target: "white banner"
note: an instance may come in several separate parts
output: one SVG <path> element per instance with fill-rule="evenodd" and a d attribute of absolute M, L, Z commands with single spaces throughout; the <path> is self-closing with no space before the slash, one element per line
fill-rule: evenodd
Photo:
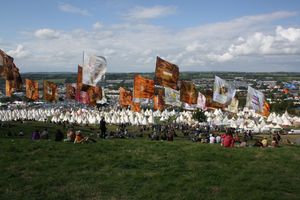
<path fill-rule="evenodd" d="M 264 94 L 261 92 L 249 86 L 248 87 L 248 92 L 246 102 L 246 107 L 247 107 L 254 110 L 258 112 L 262 112 L 263 111 L 264 101 Z"/>
<path fill-rule="evenodd" d="M 167 87 L 165 87 L 165 98 L 164 100 L 166 105 L 178 106 L 179 107 L 181 106 L 180 97 L 180 91 L 175 90 Z"/>
<path fill-rule="evenodd" d="M 235 96 L 236 90 L 234 86 L 226 81 L 222 79 L 217 76 L 215 76 L 214 88 L 213 97 L 213 101 L 223 104 L 229 104 L 234 96 Z"/>
<path fill-rule="evenodd" d="M 106 59 L 102 56 L 91 55 L 87 63 L 84 63 L 83 68 L 83 83 L 88 85 L 95 86 L 104 76 L 106 72 L 107 68 L 107 63 Z"/>

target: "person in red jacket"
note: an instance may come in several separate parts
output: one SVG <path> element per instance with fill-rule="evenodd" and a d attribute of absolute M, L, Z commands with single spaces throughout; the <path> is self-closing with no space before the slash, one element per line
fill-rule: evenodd
<path fill-rule="evenodd" d="M 222 144 L 224 147 L 234 147 L 234 139 L 231 133 L 227 133 L 223 139 Z"/>

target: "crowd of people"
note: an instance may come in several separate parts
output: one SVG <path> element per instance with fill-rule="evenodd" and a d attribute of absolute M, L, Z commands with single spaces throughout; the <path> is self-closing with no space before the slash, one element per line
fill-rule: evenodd
<path fill-rule="evenodd" d="M 258 147 L 278 147 L 281 140 L 281 137 L 279 133 L 273 134 L 269 141 L 266 137 L 258 138 L 253 143 L 253 135 L 251 131 L 240 132 L 234 128 L 216 127 L 211 127 L 207 125 L 190 126 L 186 124 L 160 124 L 144 126 L 140 126 L 138 130 L 129 132 L 129 124 L 121 124 L 114 130 L 108 131 L 106 125 L 104 118 L 102 118 L 99 125 L 99 128 L 96 135 L 83 134 L 81 130 L 75 130 L 75 127 L 68 128 L 65 134 L 59 129 L 56 130 L 54 138 L 55 141 L 63 141 L 77 144 L 80 143 L 94 143 L 97 141 L 92 137 L 96 137 L 104 139 L 121 138 L 132 138 L 141 137 L 148 135 L 149 140 L 158 141 L 174 141 L 175 136 L 176 138 L 181 131 L 182 138 L 187 138 L 194 142 L 213 144 L 219 144 L 224 147 L 245 147 L 249 146 Z M 47 128 L 44 128 L 42 131 L 36 130 L 31 133 L 31 140 L 49 140 L 50 136 Z M 20 130 L 18 136 L 24 136 L 24 132 Z"/>

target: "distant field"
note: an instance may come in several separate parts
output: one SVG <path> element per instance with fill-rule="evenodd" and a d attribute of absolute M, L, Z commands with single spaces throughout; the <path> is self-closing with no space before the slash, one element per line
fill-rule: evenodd
<path fill-rule="evenodd" d="M 3 127 L 0 130 L 2 134 L 0 138 L 0 166 L 1 170 L 0 181 L 0 199 L 299 199 L 300 193 L 300 177 L 299 173 L 300 153 L 300 146 L 291 146 L 285 145 L 279 148 L 241 148 L 225 149 L 218 145 L 201 144 L 182 139 L 171 142 L 151 141 L 145 138 L 131 139 L 111 139 L 107 140 L 97 139 L 97 143 L 85 144 L 75 144 L 42 140 L 34 142 L 29 139 L 30 132 L 34 129 L 41 129 L 47 126 L 52 138 L 54 132 L 57 128 L 66 129 L 56 125 L 31 122 L 22 125 L 15 123 L 11 124 L 11 128 Z M 14 133 L 21 129 L 27 134 L 24 138 L 3 136 L 10 130 Z M 95 127 L 82 127 L 84 131 L 92 133 L 96 132 Z"/>

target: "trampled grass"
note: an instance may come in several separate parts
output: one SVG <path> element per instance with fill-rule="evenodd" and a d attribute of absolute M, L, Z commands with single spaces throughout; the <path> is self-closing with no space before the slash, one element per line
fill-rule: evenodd
<path fill-rule="evenodd" d="M 278 148 L 239 148 L 225 149 L 218 145 L 194 143 L 187 140 L 177 140 L 173 142 L 150 141 L 145 138 L 139 139 L 112 139 L 106 140 L 98 139 L 97 143 L 83 144 L 73 144 L 49 140 L 31 141 L 27 134 L 24 138 L 0 137 L 0 199 L 299 199 L 300 193 L 300 177 L 299 173 L 300 153 L 300 146 L 285 146 Z M 47 125 L 50 133 L 56 129 L 58 125 Z M 29 123 L 32 128 L 43 127 L 40 123 Z M 29 127 L 23 126 L 24 130 L 29 131 Z M 13 125 L 12 130 L 20 128 Z M 7 131 L 7 128 L 2 128 L 1 132 Z"/>

